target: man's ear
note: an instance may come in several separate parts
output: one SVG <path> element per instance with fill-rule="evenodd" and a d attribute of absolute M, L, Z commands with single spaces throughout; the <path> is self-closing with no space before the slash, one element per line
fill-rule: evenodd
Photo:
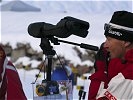
<path fill-rule="evenodd" d="M 125 41 L 125 47 L 129 47 L 131 44 L 131 42 Z"/>

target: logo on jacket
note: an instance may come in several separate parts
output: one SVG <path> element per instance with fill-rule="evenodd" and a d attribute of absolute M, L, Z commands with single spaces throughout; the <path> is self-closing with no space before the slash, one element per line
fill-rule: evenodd
<path fill-rule="evenodd" d="M 110 100 L 118 100 L 109 92 L 107 91 L 103 94 Z"/>

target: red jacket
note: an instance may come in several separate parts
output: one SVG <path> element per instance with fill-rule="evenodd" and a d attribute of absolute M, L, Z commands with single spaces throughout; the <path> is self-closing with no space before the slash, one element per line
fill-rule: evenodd
<path fill-rule="evenodd" d="M 26 97 L 23 90 L 20 78 L 19 77 L 18 73 L 16 69 L 11 62 L 8 62 L 8 65 L 6 67 L 7 83 L 7 100 L 26 100 Z"/>
<path fill-rule="evenodd" d="M 116 58 L 112 59 L 109 64 L 108 69 L 108 74 L 104 73 L 104 70 L 100 70 L 93 74 L 92 75 L 90 78 L 91 79 L 91 83 L 89 89 L 89 91 L 88 100 L 96 100 L 97 95 L 98 97 L 98 92 L 99 92 L 102 81 L 104 84 L 104 89 L 110 88 L 109 85 L 110 82 L 111 84 L 113 80 L 111 80 L 115 78 L 113 77 L 116 77 L 120 72 L 124 77 L 124 78 L 128 80 L 124 81 L 125 82 L 131 80 L 133 81 L 133 49 L 131 50 L 130 50 L 126 53 L 125 57 L 125 61 L 123 63 L 120 59 Z M 102 97 L 97 100 L 103 100 L 104 97 L 104 100 L 107 100 L 105 99 L 110 100 L 105 96 Z M 103 66 L 102 62 L 97 62 L 102 65 L 98 65 L 100 66 Z M 128 93 L 126 94 L 130 94 L 132 93 Z M 122 86 L 121 89 L 122 91 Z M 114 93 L 113 95 L 115 95 Z"/>
<path fill-rule="evenodd" d="M 6 75 L 5 69 L 8 62 L 6 58 L 6 56 L 4 50 L 3 51 L 2 47 L 0 47 L 0 99 L 4 100 L 6 97 L 7 84 Z"/>
<path fill-rule="evenodd" d="M 20 80 L 19 77 L 19 76 L 16 69 L 15 68 L 12 63 L 7 60 L 6 55 L 4 51 L 0 45 L 0 100 L 6 100 L 4 99 L 9 100 L 26 100 L 26 97 L 23 91 L 22 85 Z"/>

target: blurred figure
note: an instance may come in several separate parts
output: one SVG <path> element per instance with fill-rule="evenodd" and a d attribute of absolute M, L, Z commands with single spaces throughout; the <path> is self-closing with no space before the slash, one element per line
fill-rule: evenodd
<path fill-rule="evenodd" d="M 72 80 L 72 85 L 73 83 L 74 78 L 71 68 L 69 66 L 65 66 L 64 65 L 65 69 L 60 66 L 57 67 L 56 65 L 56 69 L 52 72 L 52 80 Z"/>
<path fill-rule="evenodd" d="M 4 99 L 9 100 L 27 100 L 27 99 L 24 93 L 21 82 L 19 78 L 19 76 L 16 69 L 11 62 L 7 60 L 5 52 L 1 46 L 0 47 L 0 100 L 6 100 Z"/>
<path fill-rule="evenodd" d="M 26 97 L 24 93 L 20 78 L 19 77 L 18 73 L 16 69 L 13 64 L 9 61 L 7 67 L 6 65 L 6 69 L 7 81 L 8 81 L 7 84 L 7 100 L 26 100 Z"/>
<path fill-rule="evenodd" d="M 59 61 L 57 65 L 55 68 L 52 73 L 51 78 L 51 80 L 72 80 L 72 85 L 74 85 L 74 75 L 71 68 L 68 66 L 68 62 L 64 60 L 65 61 L 60 61 L 62 62 L 62 66 Z"/>

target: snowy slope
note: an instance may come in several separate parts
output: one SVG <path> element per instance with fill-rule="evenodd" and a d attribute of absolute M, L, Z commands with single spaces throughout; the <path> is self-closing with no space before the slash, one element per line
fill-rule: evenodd
<path fill-rule="evenodd" d="M 109 0 L 111 1 L 107 0 L 76 0 L 78 1 L 70 0 L 45 0 L 47 1 L 41 0 L 33 0 L 29 1 L 25 0 L 21 0 L 21 1 L 25 1 L 24 2 L 33 6 L 35 6 L 39 8 L 41 8 L 42 11 L 46 13 L 48 12 L 48 13 L 52 12 L 51 13 L 59 12 L 66 13 L 73 13 L 71 12 L 78 13 L 83 13 L 94 14 L 99 13 L 97 14 L 104 13 L 109 14 L 113 12 L 115 10 L 126 10 L 131 11 L 133 10 L 132 5 L 132 0 Z M 3 4 L 14 0 L 2 0 L 5 2 L 2 2 Z M 17 0 L 18 3 L 19 0 Z"/>
<path fill-rule="evenodd" d="M 17 0 L 15 1 L 8 2 L 4 4 L 2 4 L 1 9 L 1 11 L 19 11 L 17 12 L 26 11 L 35 11 L 33 12 L 37 11 L 40 11 L 40 9 L 36 7 L 34 7 L 30 5 L 29 5 L 26 3 L 22 1 Z"/>
<path fill-rule="evenodd" d="M 103 0 L 98 1 L 92 0 L 88 0 L 72 1 L 74 0 L 69 1 L 65 0 L 67 1 L 63 0 L 65 1 L 48 1 L 42 2 L 44 1 L 36 2 L 32 3 L 37 6 L 42 8 L 42 11 L 47 12 L 62 12 L 66 13 L 68 12 L 83 13 L 93 14 L 96 13 L 94 14 L 99 13 L 97 14 L 101 13 L 105 13 L 108 14 L 113 12 L 111 11 L 118 10 L 123 10 L 121 9 L 125 10 L 123 9 L 127 10 L 132 11 L 132 1 L 126 2 L 128 1 L 121 1 L 121 2 L 117 0 L 118 1 L 114 1 L 116 2 L 110 0 L 110 1 L 105 0 L 101 1 Z"/>

